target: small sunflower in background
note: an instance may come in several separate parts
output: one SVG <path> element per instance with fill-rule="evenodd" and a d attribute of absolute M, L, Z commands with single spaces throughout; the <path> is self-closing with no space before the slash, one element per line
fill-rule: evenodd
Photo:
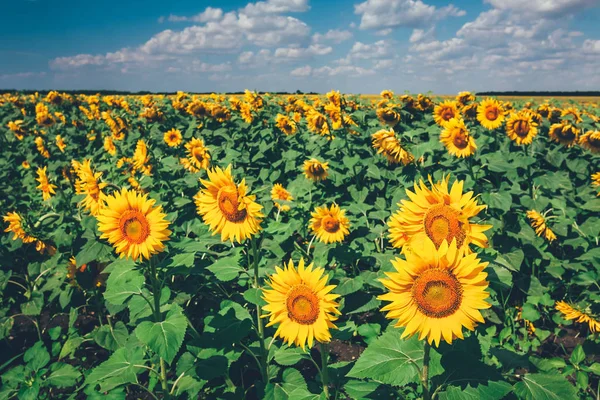
<path fill-rule="evenodd" d="M 168 241 L 171 234 L 167 220 L 161 206 L 155 206 L 155 200 L 149 199 L 147 195 L 142 195 L 133 190 L 123 188 L 121 191 L 105 197 L 106 207 L 101 208 L 98 217 L 98 230 L 102 233 L 101 238 L 106 239 L 114 246 L 115 250 L 122 258 L 126 257 L 136 261 L 143 259 L 149 259 L 152 255 L 163 251 L 165 247 L 164 242 Z"/>
<path fill-rule="evenodd" d="M 580 111 L 576 108 L 572 107 L 566 107 L 568 108 L 564 108 L 561 112 L 561 117 L 565 117 L 569 116 L 573 118 L 573 122 L 576 123 L 581 123 L 584 121 L 582 120 Z"/>
<path fill-rule="evenodd" d="M 277 114 L 276 119 L 276 126 L 285 134 L 289 136 L 293 135 L 296 133 L 297 129 L 296 123 L 287 116 L 281 114 Z"/>
<path fill-rule="evenodd" d="M 329 167 L 327 162 L 321 162 L 314 158 L 304 161 L 304 174 L 306 178 L 316 182 L 321 181 L 327 179 L 328 175 L 328 171 Z"/>
<path fill-rule="evenodd" d="M 474 138 L 470 134 L 462 119 L 454 118 L 449 121 L 446 124 L 440 135 L 440 140 L 450 154 L 460 158 L 468 157 L 474 154 L 477 148 Z"/>
<path fill-rule="evenodd" d="M 600 172 L 597 172 L 593 174 L 592 173 L 591 178 L 592 182 L 592 186 L 596 187 L 600 187 Z M 599 192 L 597 196 L 600 196 L 600 192 Z"/>
<path fill-rule="evenodd" d="M 280 337 L 289 345 L 293 344 L 303 349 L 312 347 L 315 341 L 322 343 L 328 343 L 331 339 L 330 329 L 338 329 L 334 324 L 340 314 L 336 300 L 340 295 L 330 293 L 336 286 L 327 284 L 327 277 L 324 268 L 316 267 L 312 263 L 305 267 L 305 260 L 300 258 L 297 269 L 291 259 L 283 268 L 275 267 L 276 273 L 270 276 L 267 285 L 263 290 L 263 298 L 268 304 L 262 308 L 267 312 L 262 318 L 270 318 L 267 327 L 279 324 L 274 337 Z"/>
<path fill-rule="evenodd" d="M 600 131 L 589 131 L 579 137 L 579 144 L 584 148 L 594 153 L 600 153 Z"/>
<path fill-rule="evenodd" d="M 547 223 L 548 219 L 547 215 L 550 210 L 547 211 L 543 214 L 541 214 L 535 210 L 529 210 L 526 214 L 530 221 L 531 227 L 535 229 L 536 236 L 543 237 L 550 243 L 557 239 L 557 238 L 553 231 L 548 227 Z"/>
<path fill-rule="evenodd" d="M 588 324 L 591 333 L 600 333 L 600 321 L 593 316 L 589 310 L 583 311 L 579 310 L 574 306 L 564 301 L 558 301 L 555 305 L 555 309 L 563 314 L 563 318 L 567 320 L 574 320 L 579 323 Z"/>
<path fill-rule="evenodd" d="M 182 141 L 182 135 L 180 131 L 180 130 L 173 128 L 168 131 L 164 133 L 163 139 L 166 144 L 170 147 L 176 147 L 180 145 Z"/>
<path fill-rule="evenodd" d="M 345 215 L 345 210 L 341 209 L 337 204 L 332 204 L 330 208 L 326 206 L 316 208 L 315 211 L 311 213 L 310 227 L 313 234 L 322 242 L 327 244 L 329 243 L 342 242 L 349 233 L 350 224 L 348 219 Z"/>
<path fill-rule="evenodd" d="M 261 212 L 262 206 L 255 202 L 255 195 L 248 195 L 244 178 L 238 185 L 234 182 L 231 170 L 231 164 L 224 170 L 218 167 L 208 171 L 208 180 L 200 180 L 204 187 L 194 198 L 198 214 L 202 216 L 204 223 L 208 225 L 213 235 L 220 233 L 222 241 L 235 241 L 239 243 L 259 232 L 261 228 L 260 224 L 264 216 Z"/>
<path fill-rule="evenodd" d="M 444 128 L 451 119 L 459 117 L 460 115 L 456 101 L 447 100 L 435 106 L 433 113 L 435 123 Z"/>
<path fill-rule="evenodd" d="M 383 99 L 390 100 L 394 97 L 394 92 L 389 90 L 383 90 L 380 94 L 380 95 Z"/>
<path fill-rule="evenodd" d="M 112 156 L 116 156 L 116 147 L 114 143 L 113 138 L 110 136 L 105 136 L 103 146 L 105 151 Z"/>
<path fill-rule="evenodd" d="M 290 210 L 290 206 L 286 203 L 293 200 L 293 196 L 291 194 L 288 190 L 284 188 L 282 184 L 276 183 L 273 187 L 271 191 L 271 199 L 273 200 L 275 207 L 282 211 L 286 212 Z M 282 202 L 287 202 L 285 203 L 280 203 Z"/>
<path fill-rule="evenodd" d="M 402 163 L 403 165 L 407 165 L 414 161 L 414 156 L 402 147 L 393 129 L 388 130 L 381 130 L 371 135 L 373 149 L 376 149 L 378 154 L 384 155 L 387 159 L 389 164 L 395 164 Z"/>
<path fill-rule="evenodd" d="M 449 190 L 449 175 L 435 184 L 428 178 L 432 189 L 428 188 L 422 180 L 414 184 L 414 191 L 406 190 L 408 198 L 397 205 L 401 208 L 393 214 L 388 222 L 390 239 L 393 247 L 402 248 L 404 253 L 412 247 L 429 239 L 438 247 L 445 241 L 450 242 L 455 240 L 459 248 L 467 247 L 471 244 L 481 247 L 488 247 L 488 240 L 484 232 L 490 229 L 492 225 L 479 225 L 470 221 L 488 206 L 479 204 L 472 192 L 463 193 L 464 181 L 455 181 Z"/>
<path fill-rule="evenodd" d="M 193 138 L 190 142 L 186 143 L 185 146 L 187 153 L 187 158 L 181 158 L 180 162 L 184 167 L 186 169 L 191 172 L 199 172 L 200 170 L 207 169 L 209 165 L 211 157 L 208 149 L 205 145 L 203 140 L 198 138 Z"/>
<path fill-rule="evenodd" d="M 549 135 L 552 141 L 554 141 L 569 147 L 573 146 L 577 142 L 580 130 L 571 124 L 569 123 L 563 122 L 551 125 L 549 132 Z"/>
<path fill-rule="evenodd" d="M 21 164 L 22 168 L 26 169 L 30 169 L 31 167 L 30 163 L 28 162 L 30 161 L 24 160 Z"/>
<path fill-rule="evenodd" d="M 488 98 L 480 102 L 480 103 L 477 109 L 477 119 L 480 123 L 484 127 L 489 130 L 495 129 L 501 126 L 504 119 L 504 109 L 501 103 L 497 100 Z"/>
<path fill-rule="evenodd" d="M 385 125 L 392 127 L 396 126 L 400 121 L 401 117 L 400 113 L 396 111 L 393 107 L 387 107 L 383 108 L 377 108 L 376 114 L 380 122 Z"/>
<path fill-rule="evenodd" d="M 132 158 L 132 163 L 134 170 L 142 172 L 145 175 L 151 175 L 152 166 L 149 164 L 150 158 L 148 154 L 148 147 L 146 143 L 143 139 L 137 140 L 136 148 L 134 154 Z"/>
<path fill-rule="evenodd" d="M 523 112 L 518 112 L 510 115 L 506 122 L 506 132 L 509 138 L 518 145 L 527 145 L 532 143 L 533 139 L 538 134 L 537 125 L 533 120 L 531 114 Z"/>
<path fill-rule="evenodd" d="M 475 253 L 464 255 L 454 239 L 450 244 L 445 240 L 438 246 L 428 239 L 419 243 L 419 249 L 405 254 L 405 259 L 396 258 L 392 263 L 396 272 L 386 272 L 387 279 L 380 279 L 388 291 L 377 299 L 391 302 L 380 310 L 386 312 L 388 319 L 397 320 L 395 327 L 405 327 L 402 338 L 418 334 L 419 341 L 425 339 L 431 344 L 438 346 L 442 339 L 450 345 L 456 338 L 464 339 L 463 328 L 473 331 L 478 323 L 485 322 L 480 310 L 490 308 L 491 304 L 485 300 L 489 297 L 487 275 L 483 270 L 489 264 L 478 259 Z"/>
<path fill-rule="evenodd" d="M 56 145 L 63 154 L 64 152 L 64 151 L 67 146 L 67 145 L 64 140 L 64 138 L 60 135 L 56 135 L 55 140 Z"/>
<path fill-rule="evenodd" d="M 55 193 L 56 185 L 49 183 L 49 181 L 46 173 L 47 167 L 38 168 L 36 172 L 38 176 L 35 180 L 39 182 L 39 184 L 36 188 L 42 192 L 42 196 L 44 201 L 49 200 Z"/>
<path fill-rule="evenodd" d="M 464 92 L 459 92 L 456 97 L 456 101 L 462 106 L 464 106 L 474 101 L 475 101 L 475 97 L 472 93 L 467 91 L 462 91 Z"/>

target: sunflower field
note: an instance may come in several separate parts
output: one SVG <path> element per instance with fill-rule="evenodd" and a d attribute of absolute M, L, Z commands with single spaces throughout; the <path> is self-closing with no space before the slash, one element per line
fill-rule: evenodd
<path fill-rule="evenodd" d="M 357 399 L 496 399 L 559 400 L 600 398 L 600 108 L 595 103 L 566 101 L 508 102 L 461 92 L 453 99 L 385 92 L 375 99 L 330 92 L 322 96 L 260 94 L 248 91 L 243 95 L 172 95 L 118 96 L 8 93 L 0 96 L 0 289 L 0 399 Z"/>

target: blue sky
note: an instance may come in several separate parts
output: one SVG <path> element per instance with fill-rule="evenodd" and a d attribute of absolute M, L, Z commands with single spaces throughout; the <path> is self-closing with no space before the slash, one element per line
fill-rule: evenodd
<path fill-rule="evenodd" d="M 271 91 L 325 91 L 332 89 L 355 93 L 377 93 L 384 89 L 417 92 L 454 93 L 461 90 L 599 90 L 600 77 L 596 70 L 600 64 L 600 0 L 457 0 L 452 3 L 438 0 L 380 0 L 346 1 L 314 0 L 212 1 L 164 1 L 152 0 L 84 2 L 77 0 L 14 0 L 4 5 L 0 20 L 0 88 L 35 89 L 104 89 L 168 91 L 238 91 L 246 88 Z"/>

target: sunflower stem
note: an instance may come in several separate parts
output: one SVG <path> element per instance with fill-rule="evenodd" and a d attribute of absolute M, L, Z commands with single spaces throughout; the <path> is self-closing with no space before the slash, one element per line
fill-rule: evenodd
<path fill-rule="evenodd" d="M 264 333 L 264 328 L 262 318 L 262 311 L 261 306 L 257 304 L 257 327 L 260 345 L 261 373 L 263 377 L 264 382 L 268 384 L 269 378 L 268 371 L 267 354 L 265 346 Z M 253 258 L 254 278 L 254 284 L 255 288 L 260 289 L 259 273 L 258 269 L 259 259 L 258 250 L 256 241 L 256 237 L 254 236 L 251 241 Z"/>
<path fill-rule="evenodd" d="M 423 388 L 423 400 L 431 400 L 429 389 L 429 373 L 430 351 L 431 346 L 426 340 L 424 343 L 424 352 L 423 365 L 421 377 L 421 381 Z"/>
<path fill-rule="evenodd" d="M 149 260 L 150 268 L 150 272 L 153 289 L 154 307 L 154 318 L 156 323 L 162 323 L 162 315 L 160 309 L 161 286 L 156 266 L 152 259 Z M 170 399 L 167 382 L 166 364 L 164 359 L 160 356 L 160 378 L 163 395 L 163 399 Z"/>
<path fill-rule="evenodd" d="M 329 353 L 328 344 L 324 343 L 320 343 L 321 362 L 321 366 L 320 370 L 323 389 L 323 393 L 326 399 L 329 399 L 328 375 L 328 359 Z"/>

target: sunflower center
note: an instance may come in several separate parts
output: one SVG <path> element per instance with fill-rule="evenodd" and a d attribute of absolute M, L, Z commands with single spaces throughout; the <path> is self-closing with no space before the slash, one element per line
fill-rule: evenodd
<path fill-rule="evenodd" d="M 600 134 L 597 138 L 595 137 L 590 137 L 588 141 L 589 145 L 592 147 L 596 148 L 600 148 Z"/>
<path fill-rule="evenodd" d="M 458 247 L 461 247 L 465 238 L 465 234 L 462 223 L 459 219 L 460 215 L 458 211 L 449 206 L 444 204 L 440 204 L 430 208 L 426 214 L 424 220 L 424 228 L 427 235 L 434 243 L 438 247 L 442 244 L 443 240 L 447 240 L 448 243 L 451 243 L 453 239 L 456 239 Z"/>
<path fill-rule="evenodd" d="M 194 147 L 192 150 L 192 157 L 198 160 L 202 160 L 204 158 L 205 150 L 200 147 Z"/>
<path fill-rule="evenodd" d="M 318 176 L 319 176 L 323 175 L 325 171 L 324 170 L 322 166 L 318 164 L 312 164 L 310 168 L 313 175 Z"/>
<path fill-rule="evenodd" d="M 338 219 L 331 216 L 327 216 L 323 218 L 322 223 L 323 227 L 327 232 L 332 233 L 336 233 L 340 228 L 340 223 Z"/>
<path fill-rule="evenodd" d="M 495 107 L 491 107 L 486 109 L 486 113 L 485 114 L 487 119 L 491 121 L 495 121 L 498 118 L 499 114 L 499 109 Z"/>
<path fill-rule="evenodd" d="M 246 209 L 239 209 L 239 201 L 237 188 L 234 186 L 225 186 L 219 190 L 217 197 L 218 204 L 219 208 L 222 212 L 228 221 L 236 223 L 245 220 L 247 213 Z"/>
<path fill-rule="evenodd" d="M 515 122 L 514 126 L 514 130 L 516 134 L 520 137 L 526 137 L 528 134 L 530 129 L 529 124 L 527 121 L 521 120 L 519 120 Z"/>
<path fill-rule="evenodd" d="M 456 147 L 460 149 L 465 149 L 468 145 L 468 137 L 460 130 L 458 130 L 453 136 L 453 142 Z"/>
<path fill-rule="evenodd" d="M 291 320 L 303 325 L 311 325 L 317 320 L 319 313 L 319 300 L 316 294 L 307 286 L 303 284 L 300 284 L 293 287 L 288 294 L 286 301 L 288 316 Z"/>
<path fill-rule="evenodd" d="M 420 274 L 415 281 L 412 288 L 412 296 L 419 310 L 428 317 L 437 318 L 443 318 L 454 314 L 461 304 L 462 300 L 462 289 L 460 283 L 454 275 L 448 270 L 434 268 L 436 269 L 427 269 Z"/>
<path fill-rule="evenodd" d="M 451 119 L 455 117 L 453 110 L 449 108 L 445 108 L 442 112 L 442 119 L 446 121 L 448 121 Z"/>
<path fill-rule="evenodd" d="M 119 227 L 121 232 L 128 242 L 138 244 L 143 243 L 150 234 L 150 227 L 145 215 L 141 211 L 135 210 L 127 210 L 121 217 L 119 221 Z"/>
<path fill-rule="evenodd" d="M 560 130 L 559 131 L 559 136 L 563 138 L 564 140 L 571 141 L 575 140 L 576 135 L 575 134 L 573 131 L 573 129 L 569 127 L 567 127 Z"/>
<path fill-rule="evenodd" d="M 383 119 L 387 121 L 395 121 L 396 119 L 396 113 L 392 111 L 385 111 L 383 114 Z"/>

